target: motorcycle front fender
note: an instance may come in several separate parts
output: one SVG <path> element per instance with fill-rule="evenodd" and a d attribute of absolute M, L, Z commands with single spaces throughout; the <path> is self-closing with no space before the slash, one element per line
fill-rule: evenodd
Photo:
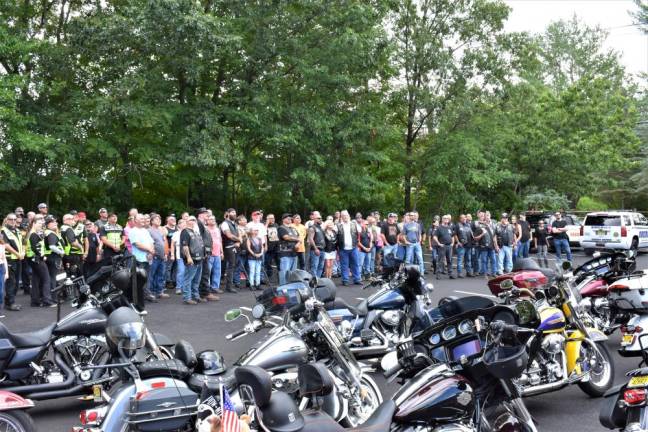
<path fill-rule="evenodd" d="M 608 340 L 608 336 L 600 330 L 593 328 L 587 328 L 587 331 L 590 338 L 593 342 L 598 342 Z"/>
<path fill-rule="evenodd" d="M 576 368 L 580 369 L 580 367 L 577 363 L 580 354 L 580 350 L 583 338 L 583 336 L 580 332 L 576 332 L 581 336 L 577 338 L 570 337 L 567 341 L 565 345 L 565 350 L 567 367 L 567 371 L 568 375 L 572 373 Z M 582 371 L 578 370 L 577 372 L 579 373 Z"/>
<path fill-rule="evenodd" d="M 0 411 L 4 411 L 18 409 L 25 409 L 34 407 L 34 403 L 31 399 L 26 399 L 18 395 L 8 391 L 0 391 Z"/>

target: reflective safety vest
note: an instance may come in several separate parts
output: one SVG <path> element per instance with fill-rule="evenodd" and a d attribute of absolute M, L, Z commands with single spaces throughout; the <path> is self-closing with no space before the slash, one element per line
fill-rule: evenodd
<path fill-rule="evenodd" d="M 73 228 L 75 236 L 81 247 L 81 250 L 71 245 L 71 254 L 83 255 L 84 253 L 85 241 L 86 237 L 86 233 L 84 225 L 79 223 Z"/>
<path fill-rule="evenodd" d="M 52 252 L 46 239 L 49 235 L 50 234 L 54 234 L 57 236 L 58 240 L 57 245 L 62 249 L 64 249 L 63 244 L 63 240 L 60 234 L 51 230 L 47 229 L 44 232 L 44 240 L 43 240 L 45 247 L 44 256 L 50 255 Z"/>
<path fill-rule="evenodd" d="M 75 232 L 74 231 L 72 227 L 68 225 L 62 224 L 60 230 L 61 235 L 58 236 L 62 239 L 63 248 L 65 253 L 65 256 L 69 256 L 71 251 L 72 245 L 72 244 L 68 242 L 67 237 L 67 235 L 62 234 L 66 234 L 68 230 L 72 230 L 73 234 Z"/>
<path fill-rule="evenodd" d="M 45 242 L 45 236 L 43 235 L 39 235 L 40 240 L 39 241 L 37 246 L 40 251 L 40 256 L 43 257 L 48 254 L 52 252 L 50 251 L 46 251 Z M 25 252 L 26 257 L 31 258 L 32 258 L 36 255 L 34 251 L 31 246 L 31 242 L 28 236 L 26 243 L 26 254 Z"/>
<path fill-rule="evenodd" d="M 15 232 L 13 232 L 6 227 L 2 227 L 2 231 L 9 240 L 13 243 L 11 246 L 16 246 L 15 248 L 19 253 L 23 253 L 24 249 L 23 240 L 19 230 L 17 228 Z M 12 253 L 9 255 L 9 259 L 16 260 L 21 258 L 17 255 Z"/>
<path fill-rule="evenodd" d="M 103 229 L 105 230 L 107 240 L 113 245 L 118 248 L 121 248 L 123 244 L 122 239 L 122 227 L 119 225 L 112 225 L 106 224 Z"/>

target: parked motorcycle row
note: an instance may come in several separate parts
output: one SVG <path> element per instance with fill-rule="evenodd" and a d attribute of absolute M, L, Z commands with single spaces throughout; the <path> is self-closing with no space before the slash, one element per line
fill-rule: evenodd
<path fill-rule="evenodd" d="M 147 328 L 142 303 L 144 277 L 128 258 L 119 257 L 88 280 L 60 276 L 56 293 L 59 298 L 57 322 L 37 332 L 13 333 L 0 323 L 0 430 L 27 432 L 37 430 L 25 410 L 35 405 L 33 401 L 79 395 L 96 403 L 82 412 L 76 432 L 172 431 L 210 432 L 210 418 L 221 415 L 222 392 L 226 390 L 239 414 L 247 414 L 250 429 L 277 432 L 364 430 L 453 432 L 532 431 L 538 430 L 524 402 L 524 397 L 553 392 L 574 384 L 591 397 L 604 397 L 599 422 L 609 430 L 648 431 L 647 389 L 648 383 L 648 272 L 636 271 L 634 253 L 604 253 L 573 269 L 568 262 L 555 271 L 540 267 L 532 259 L 518 259 L 512 272 L 487 281 L 496 300 L 478 296 L 442 298 L 436 305 L 431 302 L 433 286 L 424 282 L 415 266 L 392 267 L 365 287 L 377 290 L 355 306 L 336 296 L 336 286 L 331 280 L 314 278 L 300 269 L 289 274 L 286 285 L 267 288 L 257 296 L 254 307 L 228 310 L 225 321 L 243 320 L 243 327 L 226 338 L 233 341 L 258 332 L 263 336 L 228 369 L 218 351 L 195 353 L 189 341 L 174 341 Z M 604 341 L 617 329 L 622 333 L 620 355 L 637 357 L 641 368 L 628 372 L 629 381 L 613 389 L 614 363 Z M 393 396 L 385 397 L 374 379 L 376 373 L 402 385 Z M 66 300 L 76 308 L 73 313 L 61 318 L 60 303 Z"/>

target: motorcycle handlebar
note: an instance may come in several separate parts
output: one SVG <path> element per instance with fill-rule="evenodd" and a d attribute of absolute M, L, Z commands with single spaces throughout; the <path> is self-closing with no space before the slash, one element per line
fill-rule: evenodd
<path fill-rule="evenodd" d="M 495 321 L 490 323 L 489 327 L 491 331 L 502 334 L 507 333 L 511 335 L 516 335 L 520 333 L 531 333 L 535 331 L 534 329 L 519 327 L 516 325 L 507 324 L 501 321 Z"/>
<path fill-rule="evenodd" d="M 246 333 L 246 329 L 242 329 L 228 335 L 226 335 L 226 339 L 229 340 L 231 340 L 240 336 Z"/>

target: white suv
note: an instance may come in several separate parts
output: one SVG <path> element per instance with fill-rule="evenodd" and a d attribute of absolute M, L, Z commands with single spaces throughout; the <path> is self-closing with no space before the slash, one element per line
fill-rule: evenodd
<path fill-rule="evenodd" d="M 628 211 L 608 211 L 604 212 L 594 212 L 586 215 L 582 229 L 581 245 L 586 253 L 591 253 L 595 249 L 628 249 L 635 250 L 648 248 L 648 219 L 640 213 Z"/>

